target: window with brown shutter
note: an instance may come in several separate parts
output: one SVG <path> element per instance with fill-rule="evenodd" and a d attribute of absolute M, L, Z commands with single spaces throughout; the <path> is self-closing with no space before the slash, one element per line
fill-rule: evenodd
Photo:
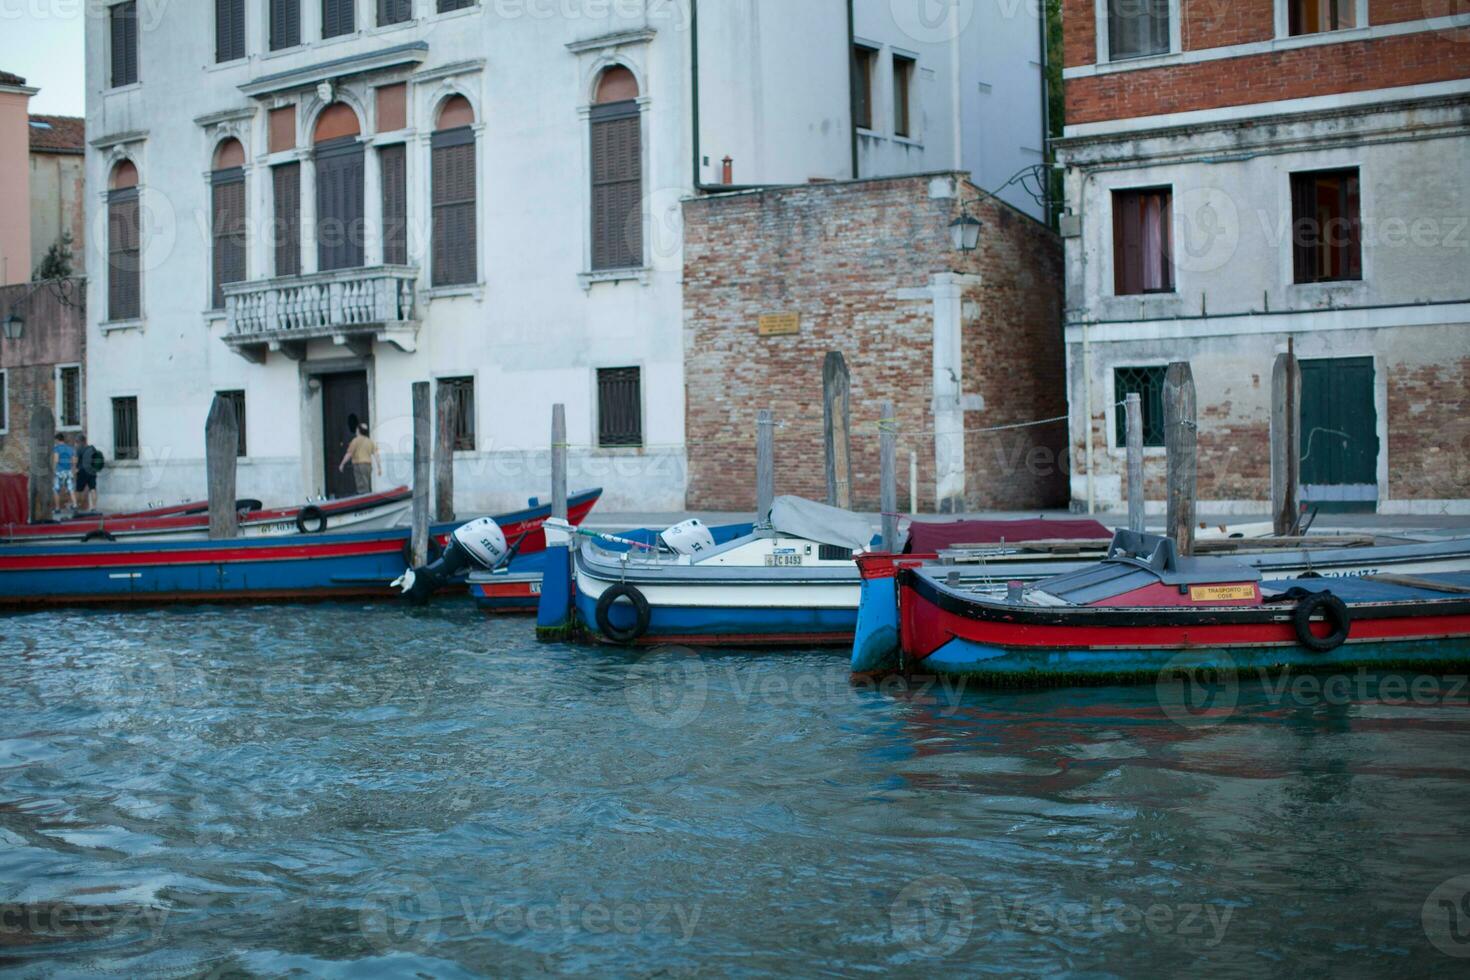
<path fill-rule="evenodd" d="M 1291 178 L 1293 205 L 1293 251 L 1295 282 L 1304 283 L 1360 280 L 1362 276 L 1360 193 L 1359 171 L 1355 168 L 1292 174 Z"/>
<path fill-rule="evenodd" d="M 605 448 L 630 448 L 643 446 L 641 383 L 641 370 L 635 367 L 599 369 L 597 373 L 599 416 L 598 420 L 599 446 Z"/>
<path fill-rule="evenodd" d="M 139 80 L 138 56 L 137 5 L 134 1 L 116 4 L 109 8 L 111 71 L 111 83 L 114 88 L 134 84 Z"/>
<path fill-rule="evenodd" d="M 364 264 L 364 147 L 354 135 L 317 144 L 315 150 L 317 206 L 318 269 L 324 271 L 346 268 L 361 268 Z"/>
<path fill-rule="evenodd" d="M 1171 191 L 1167 187 L 1113 192 L 1115 296 L 1173 292 L 1171 251 Z"/>
<path fill-rule="evenodd" d="M 139 460 L 140 450 L 137 397 L 120 397 L 112 399 L 113 432 L 114 436 L 113 457 L 116 461 Z"/>
<path fill-rule="evenodd" d="M 432 144 L 432 282 L 435 286 L 473 283 L 477 281 L 477 246 L 475 174 L 476 160 L 473 128 L 467 126 L 433 133 Z"/>
<path fill-rule="evenodd" d="M 220 64 L 245 57 L 245 0 L 215 0 L 216 60 Z"/>
<path fill-rule="evenodd" d="M 377 9 L 377 22 L 379 26 L 384 26 L 407 22 L 412 18 L 413 0 L 378 0 Z"/>
<path fill-rule="evenodd" d="M 475 5 L 478 0 L 437 0 L 437 12 L 443 13 L 470 7 Z"/>
<path fill-rule="evenodd" d="M 1108 0 L 1108 43 L 1110 60 L 1120 60 L 1168 53 L 1171 49 L 1170 0 Z"/>
<path fill-rule="evenodd" d="M 279 50 L 296 46 L 301 43 L 301 22 L 299 4 L 300 0 L 270 0 L 270 50 Z"/>
<path fill-rule="evenodd" d="M 278 165 L 272 169 L 274 208 L 273 232 L 274 236 L 274 275 L 278 277 L 296 276 L 301 273 L 300 163 Z"/>
<path fill-rule="evenodd" d="M 242 389 L 216 392 L 219 396 L 233 405 L 237 421 L 238 433 L 237 456 L 243 458 L 247 456 L 247 437 L 245 393 Z"/>
<path fill-rule="evenodd" d="M 878 53 L 875 49 L 860 45 L 853 48 L 854 123 L 858 128 L 870 130 L 874 129 L 874 87 L 877 73 Z"/>
<path fill-rule="evenodd" d="M 108 319 L 112 321 L 135 319 L 140 316 L 140 252 L 139 195 L 136 186 L 110 190 L 108 209 Z"/>
<path fill-rule="evenodd" d="M 643 210 L 641 120 L 636 100 L 594 107 L 591 114 L 592 228 L 592 266 L 594 271 L 642 267 L 644 263 L 642 215 Z"/>
<path fill-rule="evenodd" d="M 404 144 L 395 144 L 379 148 L 381 180 L 383 235 L 383 262 L 390 265 L 406 265 L 408 261 L 407 206 L 406 191 L 406 150 Z"/>
<path fill-rule="evenodd" d="M 476 449 L 475 426 L 475 393 L 473 377 L 441 378 L 438 383 L 441 389 L 446 390 L 450 399 L 454 440 L 454 452 L 472 452 Z"/>
<path fill-rule="evenodd" d="M 355 31 L 355 0 L 321 0 L 322 34 L 323 39 L 349 34 Z"/>
<path fill-rule="evenodd" d="M 912 122 L 912 92 L 916 63 L 914 59 L 896 54 L 893 58 L 894 103 L 895 118 L 894 131 L 896 136 L 907 138 L 913 137 L 914 133 Z"/>
<path fill-rule="evenodd" d="M 225 284 L 243 281 L 246 277 L 246 209 L 244 172 L 241 167 L 215 171 L 212 175 L 213 308 L 220 309 L 225 306 L 223 288 Z"/>

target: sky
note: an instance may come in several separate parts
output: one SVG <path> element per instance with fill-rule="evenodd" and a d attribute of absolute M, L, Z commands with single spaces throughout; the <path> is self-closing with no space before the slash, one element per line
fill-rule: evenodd
<path fill-rule="evenodd" d="M 85 110 L 84 57 L 84 13 L 88 4 L 77 0 L 0 0 L 0 69 L 27 78 L 27 84 L 42 90 L 30 102 L 31 113 L 82 116 Z"/>

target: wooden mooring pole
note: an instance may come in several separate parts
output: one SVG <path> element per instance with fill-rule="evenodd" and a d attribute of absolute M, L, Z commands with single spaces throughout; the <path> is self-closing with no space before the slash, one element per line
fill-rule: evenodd
<path fill-rule="evenodd" d="M 432 420 L 430 404 L 430 387 L 428 382 L 417 382 L 412 384 L 413 450 L 412 521 L 411 547 L 414 568 L 428 565 L 428 545 L 429 535 Z"/>
<path fill-rule="evenodd" d="M 239 424 L 232 400 L 216 395 L 206 420 L 206 462 L 209 515 L 209 540 L 228 540 L 238 537 L 239 527 L 237 504 L 237 467 L 239 440 Z"/>
<path fill-rule="evenodd" d="M 28 427 L 30 443 L 29 457 L 29 491 L 30 519 L 34 522 L 50 521 L 53 516 L 54 496 L 54 463 L 53 454 L 56 434 L 54 413 L 49 407 L 39 406 L 32 411 Z"/>
<path fill-rule="evenodd" d="M 1167 520 L 1167 533 L 1175 542 L 1178 553 L 1182 558 L 1193 555 L 1194 546 L 1197 481 L 1197 445 L 1196 392 L 1190 365 L 1186 362 L 1174 362 L 1168 367 L 1163 388 L 1163 400 L 1168 477 Z"/>
<path fill-rule="evenodd" d="M 833 350 L 826 355 L 823 367 L 824 417 L 826 462 L 827 500 L 828 505 L 846 509 L 851 509 L 852 470 L 851 465 L 850 374 L 843 355 Z"/>
<path fill-rule="evenodd" d="M 897 444 L 897 427 L 895 405 L 889 401 L 880 405 L 880 501 L 883 550 L 892 554 L 897 548 L 898 507 L 896 462 Z"/>
<path fill-rule="evenodd" d="M 567 482 L 568 449 L 565 404 L 553 404 L 551 443 L 552 517 L 562 520 L 568 519 Z"/>
<path fill-rule="evenodd" d="M 757 462 L 757 500 L 755 524 L 764 525 L 769 523 L 775 495 L 774 432 L 775 424 L 773 412 L 767 408 L 758 411 L 756 436 Z"/>
<path fill-rule="evenodd" d="M 1145 529 L 1145 489 L 1141 395 L 1134 391 L 1125 398 L 1128 487 L 1128 500 L 1129 530 L 1142 533 Z"/>
<path fill-rule="evenodd" d="M 1300 520 L 1300 473 L 1301 455 L 1300 412 L 1300 367 L 1292 345 L 1275 359 L 1272 381 L 1272 410 L 1270 431 L 1273 529 L 1277 537 L 1294 535 Z"/>
<path fill-rule="evenodd" d="M 436 393 L 436 420 L 437 430 L 434 445 L 434 489 L 435 495 L 434 518 L 436 522 L 445 523 L 454 521 L 454 456 L 456 432 L 456 401 L 455 392 L 451 385 L 440 384 Z"/>

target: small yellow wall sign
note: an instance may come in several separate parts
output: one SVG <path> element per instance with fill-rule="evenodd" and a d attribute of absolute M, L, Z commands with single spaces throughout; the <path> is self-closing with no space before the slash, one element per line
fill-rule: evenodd
<path fill-rule="evenodd" d="M 1206 586 L 1192 587 L 1190 591 L 1191 599 L 1195 601 L 1250 601 L 1256 597 L 1255 585 L 1243 584 L 1241 585 Z"/>
<path fill-rule="evenodd" d="M 772 336 L 791 335 L 800 333 L 801 313 L 776 313 L 759 316 L 759 336 Z"/>

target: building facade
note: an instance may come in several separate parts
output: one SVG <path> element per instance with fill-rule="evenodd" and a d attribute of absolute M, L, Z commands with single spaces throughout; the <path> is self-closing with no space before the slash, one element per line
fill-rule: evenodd
<path fill-rule="evenodd" d="M 1125 502 L 1126 464 L 1120 404 L 1129 391 L 1143 395 L 1149 501 L 1162 508 L 1164 471 L 1159 393 L 1165 365 L 1190 360 L 1198 392 L 1200 507 L 1212 512 L 1266 512 L 1270 495 L 1269 433 L 1273 361 L 1290 345 L 1302 362 L 1303 499 L 1316 506 L 1395 513 L 1470 513 L 1470 225 L 1470 23 L 1452 0 L 1065 0 L 1067 129 L 1057 151 L 1066 168 L 1067 358 L 1072 437 L 1074 507 L 1115 510 Z"/>
<path fill-rule="evenodd" d="M 28 172 L 29 120 L 29 100 L 38 90 L 25 84 L 25 78 L 0 70 L 0 286 L 30 279 L 30 194 Z"/>
<path fill-rule="evenodd" d="M 961 8 L 933 22 L 885 0 L 790 4 L 773 0 L 645 0 L 560 4 L 450 0 L 244 0 L 158 5 L 127 1 L 108 4 L 87 26 L 89 227 L 108 230 L 89 239 L 91 423 L 113 458 L 104 487 L 119 504 L 198 495 L 204 484 L 204 418 L 217 392 L 243 405 L 246 433 L 239 474 L 241 493 L 273 501 L 347 492 L 337 465 L 352 422 L 369 422 L 386 455 L 388 484 L 409 482 L 411 383 L 448 385 L 457 404 L 456 506 L 463 512 L 505 509 L 546 488 L 550 406 L 567 404 L 572 483 L 606 486 L 608 508 L 681 509 L 687 492 L 682 201 L 733 185 L 776 184 L 951 169 L 993 186 L 1041 157 L 1040 29 L 1033 12 Z"/>
<path fill-rule="evenodd" d="M 53 248 L 71 276 L 85 275 L 86 216 L 84 187 L 85 163 L 84 119 L 76 117 L 32 114 L 29 119 L 30 137 L 30 217 L 31 267 L 33 276 L 40 277 Z"/>

